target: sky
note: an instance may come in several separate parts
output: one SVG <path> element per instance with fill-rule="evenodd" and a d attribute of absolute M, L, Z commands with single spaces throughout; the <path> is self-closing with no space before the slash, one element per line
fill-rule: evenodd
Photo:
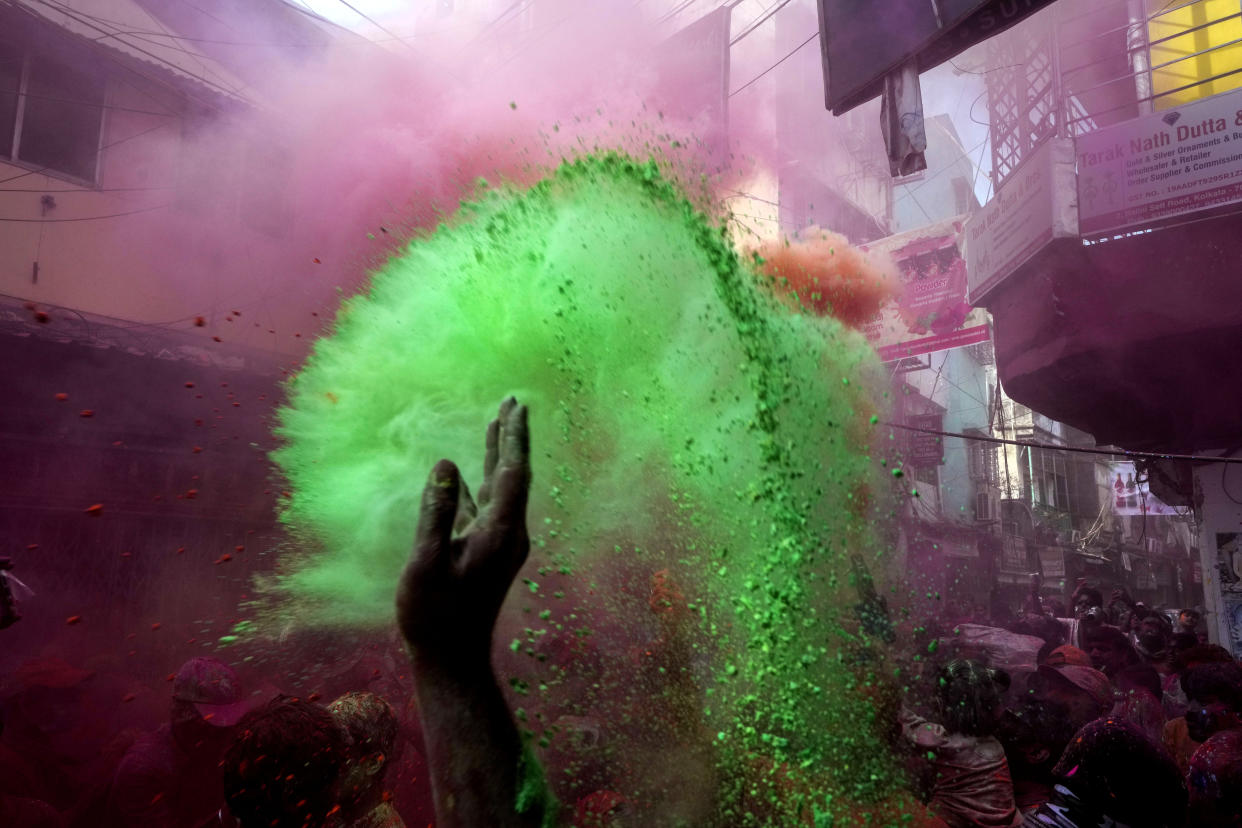
<path fill-rule="evenodd" d="M 959 70 L 949 62 L 923 74 L 922 83 L 925 115 L 929 117 L 939 114 L 948 114 L 973 164 L 983 167 L 976 179 L 975 192 L 981 203 L 985 203 L 993 193 L 988 173 L 992 167 L 988 143 L 987 111 L 983 77 L 975 72 Z M 288 0 L 301 4 L 329 20 L 369 38 L 384 36 L 364 15 L 398 36 L 412 35 L 409 11 L 430 4 L 436 0 Z M 767 0 L 742 0 L 735 9 L 734 18 L 744 26 L 763 15 L 773 4 Z M 716 4 L 699 0 L 685 9 L 672 23 L 674 27 L 688 23 Z M 968 53 L 957 60 L 958 65 L 970 66 L 979 63 Z M 735 21 L 735 32 L 740 27 Z"/>

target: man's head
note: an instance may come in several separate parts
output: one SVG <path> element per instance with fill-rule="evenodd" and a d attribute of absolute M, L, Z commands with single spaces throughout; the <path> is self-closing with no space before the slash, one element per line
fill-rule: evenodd
<path fill-rule="evenodd" d="M 1087 630 L 1085 636 L 1085 647 L 1094 667 L 1102 671 L 1111 678 L 1115 676 L 1123 668 L 1138 661 L 1138 656 L 1124 633 L 1112 626 L 1101 625 Z"/>
<path fill-rule="evenodd" d="M 1188 824 L 1205 828 L 1239 828 L 1242 824 L 1242 728 L 1215 734 L 1200 746 L 1191 758 L 1188 777 L 1189 799 Z"/>
<path fill-rule="evenodd" d="M 171 716 L 171 727 L 173 738 L 182 749 L 189 751 L 211 748 L 222 749 L 233 738 L 231 729 L 248 712 L 255 708 L 255 702 L 244 696 L 236 673 L 224 663 L 214 658 L 198 657 L 184 663 L 174 677 Z"/>
<path fill-rule="evenodd" d="M 1146 653 L 1155 654 L 1164 651 L 1170 642 L 1172 631 L 1168 622 L 1160 613 L 1150 613 L 1139 622 L 1137 632 L 1138 640 Z"/>
<path fill-rule="evenodd" d="M 1182 675 L 1182 686 L 1189 700 L 1185 718 L 1189 737 L 1198 742 L 1203 742 L 1216 732 L 1242 727 L 1242 668 L 1232 662 L 1200 664 Z"/>
<path fill-rule="evenodd" d="M 343 798 L 359 803 L 382 792 L 385 772 L 395 759 L 399 722 L 397 715 L 389 703 L 378 695 L 368 692 L 350 692 L 333 701 L 327 709 L 350 738 L 347 765 L 342 775 L 341 788 Z"/>
<path fill-rule="evenodd" d="M 243 828 L 319 828 L 338 808 L 338 778 L 348 756 L 348 736 L 326 708 L 297 698 L 281 696 L 245 716 L 239 723 L 237 736 L 226 752 L 222 764 L 226 803 Z"/>
<path fill-rule="evenodd" d="M 1196 629 L 1201 619 L 1201 614 L 1197 609 L 1191 608 L 1186 608 L 1181 610 L 1178 619 L 1179 626 L 1183 631 L 1192 632 Z"/>
<path fill-rule="evenodd" d="M 1022 700 L 1013 710 L 1007 711 L 997 735 L 1004 745 L 1014 778 L 1049 781 L 1051 770 L 1064 751 L 1077 729 L 1071 725 L 1069 711 L 1065 706 L 1049 700 L 1038 700 L 1029 697 Z"/>
<path fill-rule="evenodd" d="M 955 659 L 939 670 L 938 700 L 943 723 L 950 731 L 977 736 L 989 735 L 994 731 L 1001 706 L 1001 697 L 1011 684 L 1007 673 L 986 667 L 979 662 L 968 659 Z"/>
<path fill-rule="evenodd" d="M 1103 608 L 1103 597 L 1101 592 L 1097 589 L 1084 586 L 1077 590 L 1074 597 L 1074 607 L 1075 617 L 1080 619 L 1086 616 L 1092 608 Z"/>
<path fill-rule="evenodd" d="M 1111 683 L 1103 673 L 1089 666 L 1089 657 L 1079 649 L 1067 645 L 1055 649 L 1029 680 L 1028 686 L 1034 699 L 1041 702 L 1050 702 L 1065 708 L 1072 726 L 1077 729 L 1108 712 L 1114 701 Z"/>
<path fill-rule="evenodd" d="M 1070 790 L 1099 814 L 1126 825 L 1160 828 L 1181 828 L 1184 819 L 1187 797 L 1186 786 L 1176 765 L 1163 748 L 1150 740 L 1135 726 L 1123 720 L 1109 717 L 1092 722 L 1077 732 L 1052 771 L 1057 782 Z"/>
<path fill-rule="evenodd" d="M 73 667 L 62 659 L 54 657 L 42 657 L 29 660 L 20 665 L 8 684 L 7 693 L 2 702 L 8 726 L 7 741 L 17 749 L 67 765 L 76 764 L 95 758 L 110 736 L 107 726 L 106 709 L 92 690 L 97 681 L 94 672 Z"/>

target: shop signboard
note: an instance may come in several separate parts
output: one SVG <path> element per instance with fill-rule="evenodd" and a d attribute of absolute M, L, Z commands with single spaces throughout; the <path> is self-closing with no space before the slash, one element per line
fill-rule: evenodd
<path fill-rule="evenodd" d="M 1002 569 L 1009 572 L 1028 573 L 1029 569 L 1029 560 L 1026 540 L 1013 535 L 1006 535 L 1003 542 L 1002 553 Z"/>
<path fill-rule="evenodd" d="M 888 362 L 987 341 L 990 337 L 986 311 L 972 307 L 967 301 L 967 264 L 962 252 L 964 219 L 959 217 L 881 239 L 863 246 L 863 250 L 889 255 L 897 265 L 901 290 L 895 299 L 884 304 L 873 318 L 864 325 L 863 332 L 882 360 Z"/>
<path fill-rule="evenodd" d="M 1048 4 L 1053 0 L 818 0 L 821 49 L 824 71 L 826 107 L 838 115 L 879 95 L 884 75 L 906 61 L 915 60 L 920 72 L 930 69 L 970 47 L 1001 32 Z"/>
<path fill-rule="evenodd" d="M 1046 547 L 1039 550 L 1039 555 L 1042 575 L 1046 579 L 1063 579 L 1066 575 L 1065 559 L 1063 550 L 1055 547 Z"/>
<path fill-rule="evenodd" d="M 978 551 L 977 544 L 970 542 L 954 540 L 939 540 L 935 542 L 936 546 L 943 556 L 955 558 L 978 558 Z"/>
<path fill-rule="evenodd" d="M 942 430 L 943 420 L 940 414 L 927 414 L 925 415 L 912 415 L 907 417 L 908 424 L 915 429 L 924 429 L 925 431 L 909 431 L 907 450 L 903 458 L 905 465 L 923 468 L 944 464 L 943 438 L 939 435 L 925 432 Z"/>
<path fill-rule="evenodd" d="M 1081 233 L 1088 236 L 1242 201 L 1242 90 L 1233 90 L 1079 136 L 1076 140 Z"/>
<path fill-rule="evenodd" d="M 1008 177 L 991 200 L 966 222 L 966 249 L 969 303 L 977 306 L 1010 275 L 1053 240 L 1078 235 L 1074 166 L 1074 144 L 1068 139 L 1051 138 L 1047 140 Z"/>

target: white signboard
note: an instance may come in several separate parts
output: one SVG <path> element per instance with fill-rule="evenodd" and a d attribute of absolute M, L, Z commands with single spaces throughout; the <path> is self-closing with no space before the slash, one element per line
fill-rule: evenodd
<path fill-rule="evenodd" d="M 989 203 L 967 221 L 966 230 L 968 301 L 976 306 L 1009 275 L 1055 238 L 1077 236 L 1077 216 L 1074 192 L 1074 144 L 1067 139 L 1052 138 L 1046 141 L 1012 173 Z"/>
<path fill-rule="evenodd" d="M 1078 189 L 1082 233 L 1092 234 L 1242 200 L 1242 90 L 1212 96 L 1176 109 L 1142 117 L 1079 137 L 1076 142 L 1079 176 Z"/>

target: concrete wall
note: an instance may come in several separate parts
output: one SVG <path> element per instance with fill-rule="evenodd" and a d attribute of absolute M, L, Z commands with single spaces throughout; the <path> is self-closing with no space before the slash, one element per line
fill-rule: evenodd
<path fill-rule="evenodd" d="M 1204 581 L 1203 585 L 1207 614 L 1205 619 L 1211 640 L 1231 649 L 1236 657 L 1242 658 L 1242 581 L 1235 581 L 1237 565 L 1242 562 L 1231 556 L 1223 556 L 1218 553 L 1218 540 L 1225 541 L 1230 535 L 1235 543 L 1242 538 L 1242 492 L 1242 465 L 1208 464 L 1196 469 L 1197 484 L 1203 495 L 1203 522 L 1198 539 Z M 1235 571 L 1222 573 L 1221 568 L 1222 559 Z"/>

